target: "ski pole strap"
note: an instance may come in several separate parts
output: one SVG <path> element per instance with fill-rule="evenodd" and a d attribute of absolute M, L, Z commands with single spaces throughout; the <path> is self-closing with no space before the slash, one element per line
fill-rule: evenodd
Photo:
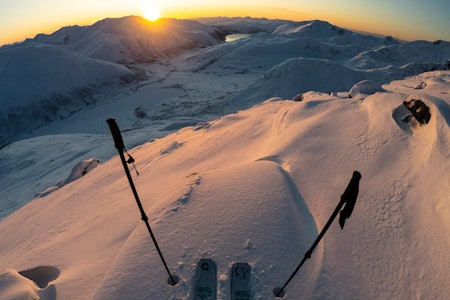
<path fill-rule="evenodd" d="M 121 154 L 124 150 L 125 149 L 124 142 L 122 138 L 120 130 L 114 118 L 110 118 L 106 120 L 108 124 L 115 143 L 115 146 Z"/>

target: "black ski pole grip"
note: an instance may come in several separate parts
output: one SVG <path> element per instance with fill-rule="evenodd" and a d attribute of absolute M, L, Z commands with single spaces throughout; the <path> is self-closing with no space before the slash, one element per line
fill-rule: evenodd
<path fill-rule="evenodd" d="M 340 211 L 339 223 L 342 230 L 345 223 L 345 219 L 348 219 L 351 215 L 355 205 L 358 196 L 359 188 L 359 182 L 361 178 L 361 174 L 357 171 L 354 171 L 351 179 L 346 189 L 341 197 L 341 204 L 346 206 Z"/>
<path fill-rule="evenodd" d="M 125 148 L 122 136 L 119 128 L 114 118 L 110 118 L 106 120 L 108 124 L 115 143 L 115 146 L 122 154 L 124 149 Z"/>

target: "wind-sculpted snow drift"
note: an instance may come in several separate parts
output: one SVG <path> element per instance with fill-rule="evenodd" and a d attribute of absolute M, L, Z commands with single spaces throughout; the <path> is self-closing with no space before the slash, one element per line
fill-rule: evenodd
<path fill-rule="evenodd" d="M 142 222 L 118 157 L 109 160 L 78 180 L 43 198 L 34 201 L 0 222 L 0 269 L 0 297 L 32 297 L 36 294 L 57 295 L 58 299 L 190 299 L 197 260 L 205 257 L 214 259 L 218 267 L 218 299 L 230 299 L 229 270 L 234 262 L 245 261 L 252 266 L 252 291 L 255 299 L 273 299 L 272 289 L 285 281 L 311 244 L 337 204 L 354 170 L 362 173 L 359 197 L 352 215 L 342 231 L 337 223 L 333 224 L 312 256 L 287 288 L 285 299 L 298 299 L 299 295 L 308 299 L 444 299 L 450 292 L 448 284 L 450 258 L 448 254 L 450 214 L 448 189 L 450 161 L 450 71 L 429 72 L 383 85 L 384 91 L 368 88 L 367 82 L 360 84 L 358 97 L 348 98 L 348 91 L 331 94 L 316 92 L 303 93 L 302 102 L 273 98 L 251 108 L 196 127 L 188 127 L 130 150 L 141 175 L 133 179 L 170 269 L 181 279 L 175 287 L 167 285 L 167 276 Z M 427 124 L 420 126 L 414 119 L 404 122 L 403 101 L 410 98 L 419 99 L 429 106 L 431 117 Z M 45 288 L 39 287 L 16 270 L 31 270 L 40 266 L 50 266 L 59 272 Z M 44 280 L 33 275 L 34 282 Z M 126 145 L 129 136 L 123 135 Z"/>

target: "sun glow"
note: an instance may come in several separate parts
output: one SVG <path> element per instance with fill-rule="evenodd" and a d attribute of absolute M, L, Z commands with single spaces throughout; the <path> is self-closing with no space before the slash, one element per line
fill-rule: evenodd
<path fill-rule="evenodd" d="M 147 5 L 143 10 L 143 16 L 147 19 L 151 21 L 154 21 L 160 18 L 161 14 L 160 9 L 155 5 Z"/>

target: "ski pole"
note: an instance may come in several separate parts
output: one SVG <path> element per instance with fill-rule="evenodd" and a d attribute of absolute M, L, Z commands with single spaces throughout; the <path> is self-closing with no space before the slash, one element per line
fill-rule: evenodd
<path fill-rule="evenodd" d="M 347 205 L 342 209 L 339 221 L 342 230 L 344 226 L 345 219 L 349 218 L 352 212 L 358 195 L 359 187 L 359 180 L 361 179 L 361 175 L 358 171 L 354 171 L 351 179 L 345 191 L 341 196 L 340 201 L 324 227 L 310 248 L 305 254 L 303 259 L 282 287 L 277 287 L 272 291 L 276 297 L 283 297 L 284 295 L 283 291 L 289 283 L 297 273 L 307 259 L 311 258 L 312 253 L 334 220 L 345 203 Z"/>
<path fill-rule="evenodd" d="M 132 191 L 141 214 L 142 221 L 144 221 L 163 264 L 169 276 L 169 280 L 168 283 L 173 286 L 177 284 L 178 280 L 176 281 L 174 277 L 170 272 L 162 253 L 154 235 L 151 229 L 148 218 L 144 210 L 135 187 L 125 159 L 124 154 L 125 148 L 122 136 L 119 128 L 114 118 L 108 118 L 107 121 L 117 149 L 125 171 L 127 177 Z"/>

